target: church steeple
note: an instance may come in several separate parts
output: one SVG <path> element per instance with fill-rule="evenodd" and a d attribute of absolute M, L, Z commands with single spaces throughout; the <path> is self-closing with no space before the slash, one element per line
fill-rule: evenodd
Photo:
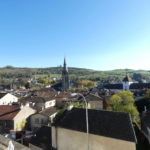
<path fill-rule="evenodd" d="M 64 58 L 64 64 L 62 72 L 62 91 L 66 91 L 65 90 L 70 88 L 70 83 L 68 70 L 66 62 L 66 58 Z"/>
<path fill-rule="evenodd" d="M 66 62 L 66 58 L 64 58 L 64 66 L 63 71 L 68 72 L 68 70 Z"/>

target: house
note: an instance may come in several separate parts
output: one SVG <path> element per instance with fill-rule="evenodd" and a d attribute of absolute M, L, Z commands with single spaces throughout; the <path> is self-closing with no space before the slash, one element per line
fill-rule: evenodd
<path fill-rule="evenodd" d="M 58 93 L 59 92 L 53 91 L 46 91 L 48 92 L 41 91 L 43 92 L 38 91 L 36 92 L 35 92 L 26 96 L 21 98 L 21 99 L 18 100 L 19 102 L 24 104 L 25 106 L 26 102 L 29 102 L 29 106 L 34 109 L 38 112 L 45 109 L 49 107 L 52 107 L 56 105 L 56 97 Z"/>
<path fill-rule="evenodd" d="M 18 89 L 16 93 L 22 95 L 26 95 L 31 91 L 27 89 L 20 90 Z"/>
<path fill-rule="evenodd" d="M 148 83 L 145 79 L 141 79 L 142 83 Z"/>
<path fill-rule="evenodd" d="M 48 84 L 44 86 L 47 88 L 50 88 L 51 86 L 52 85 Z"/>
<path fill-rule="evenodd" d="M 88 114 L 89 134 L 89 149 L 92 150 L 96 150 L 100 149 L 107 150 L 136 150 L 136 144 L 137 140 L 136 137 L 132 123 L 131 118 L 129 113 L 108 111 L 100 110 L 88 109 Z M 57 121 L 52 125 L 51 129 L 52 135 L 52 148 L 54 148 L 58 150 L 69 150 L 67 149 L 76 150 L 86 150 L 87 148 L 87 138 L 86 117 L 86 113 L 85 109 L 79 108 L 72 108 L 67 114 L 65 117 L 60 118 L 60 121 L 55 120 Z"/>
<path fill-rule="evenodd" d="M 51 127 L 47 126 L 43 126 L 30 138 L 29 143 L 29 148 L 31 148 L 33 150 L 51 150 Z"/>
<path fill-rule="evenodd" d="M 143 134 L 144 134 L 147 139 L 150 145 L 150 109 L 148 110 L 143 111 L 140 115 L 141 121 L 141 130 Z"/>
<path fill-rule="evenodd" d="M 57 113 L 57 108 L 55 107 L 48 107 L 48 108 L 44 110 L 39 112 L 40 113 L 36 113 L 32 115 L 31 114 L 30 121 L 30 126 L 32 131 L 36 131 L 42 127 L 42 125 L 48 125 L 49 118 L 51 118 L 51 123 L 53 120 L 53 119 Z"/>
<path fill-rule="evenodd" d="M 15 142 L 15 141 L 5 137 L 4 136 L 0 134 L 0 149 L 5 150 L 7 150 L 8 147 L 10 142 L 11 141 L 15 149 L 16 150 L 33 150 L 17 142 Z"/>
<path fill-rule="evenodd" d="M 89 102 L 90 106 L 93 105 L 94 105 L 96 109 L 100 109 L 103 110 L 103 107 L 104 99 L 99 96 L 94 95 L 93 93 L 90 93 L 85 96 L 85 97 L 88 102 Z M 84 100 L 82 99 L 84 98 L 80 99 L 80 100 Z"/>
<path fill-rule="evenodd" d="M 77 99 L 78 96 L 71 96 L 70 93 L 64 92 L 60 92 L 59 95 L 56 96 L 56 106 L 59 107 L 63 106 L 65 104 L 63 103 L 71 100 L 76 99 Z"/>
<path fill-rule="evenodd" d="M 130 91 L 128 90 L 132 91 L 135 91 L 139 89 L 142 89 L 146 88 L 150 89 L 150 83 L 134 83 L 128 74 L 127 74 L 125 78 L 124 78 L 122 83 L 118 84 L 107 84 L 103 87 L 106 89 L 110 89 L 116 91 L 123 91 L 125 90 Z"/>
<path fill-rule="evenodd" d="M 17 128 L 17 124 L 20 124 L 24 119 L 27 120 L 27 129 L 30 125 L 29 123 L 30 119 L 29 121 L 29 116 L 35 113 L 35 110 L 32 109 L 28 107 L 28 103 L 27 102 L 26 106 L 23 107 L 22 103 L 19 107 L 19 105 L 0 105 L 0 133 L 9 133 L 11 129 L 12 130 L 16 130 Z"/>
<path fill-rule="evenodd" d="M 8 105 L 10 103 L 18 102 L 18 98 L 15 96 L 11 94 L 7 93 L 0 93 L 0 105 Z"/>

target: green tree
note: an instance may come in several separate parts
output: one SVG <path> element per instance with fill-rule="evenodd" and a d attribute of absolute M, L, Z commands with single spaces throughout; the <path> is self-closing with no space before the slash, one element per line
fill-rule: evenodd
<path fill-rule="evenodd" d="M 107 110 L 122 112 L 126 112 L 130 113 L 132 121 L 134 122 L 138 121 L 138 117 L 136 117 L 140 114 L 139 113 L 136 106 L 134 105 L 135 101 L 134 96 L 133 98 L 133 93 L 129 91 L 122 91 L 121 93 L 120 91 L 118 95 L 116 94 L 112 96 L 109 102 L 109 107 L 108 105 Z"/>
<path fill-rule="evenodd" d="M 25 86 L 27 89 L 30 88 L 31 88 L 32 84 L 28 82 L 27 82 Z"/>

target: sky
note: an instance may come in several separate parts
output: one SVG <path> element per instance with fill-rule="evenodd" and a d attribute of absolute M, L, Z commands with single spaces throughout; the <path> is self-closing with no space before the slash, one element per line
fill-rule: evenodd
<path fill-rule="evenodd" d="M 59 65 L 63 65 L 64 56 L 66 56 L 67 65 L 70 67 L 86 68 L 96 70 L 104 70 L 123 69 L 128 68 L 137 70 L 140 69 L 150 70 L 150 0 L 140 1 L 142 0 L 0 0 L 0 67 L 3 67 L 7 65 L 11 65 L 15 67 L 28 67 L 35 68 L 56 67 Z"/>

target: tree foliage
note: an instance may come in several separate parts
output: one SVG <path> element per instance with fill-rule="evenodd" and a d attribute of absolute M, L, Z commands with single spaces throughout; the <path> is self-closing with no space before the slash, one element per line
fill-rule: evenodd
<path fill-rule="evenodd" d="M 82 87 L 95 87 L 96 86 L 96 82 L 93 82 L 89 80 L 79 80 L 78 83 L 79 86 Z"/>
<path fill-rule="evenodd" d="M 133 98 L 133 93 L 129 91 L 120 91 L 118 95 L 116 94 L 112 96 L 109 102 L 109 107 L 108 105 L 107 110 L 122 112 L 126 112 L 130 113 L 132 121 L 134 122 L 138 121 L 138 117 L 136 117 L 140 114 L 139 113 L 136 106 L 134 105 L 135 101 L 134 96 Z"/>
<path fill-rule="evenodd" d="M 146 98 L 150 98 L 150 89 L 149 89 L 146 94 L 145 96 Z"/>
<path fill-rule="evenodd" d="M 51 83 L 51 79 L 45 79 L 41 78 L 41 80 L 40 78 L 38 82 L 41 83 L 46 84 L 50 84 Z"/>
<path fill-rule="evenodd" d="M 18 123 L 16 124 L 16 128 L 19 129 L 23 130 L 21 129 L 25 128 L 27 122 L 24 118 L 20 124 Z"/>
<path fill-rule="evenodd" d="M 136 101 L 135 100 L 135 104 L 137 107 L 139 112 L 142 113 L 140 112 L 144 111 L 144 106 L 146 106 L 148 110 L 149 108 L 150 110 L 150 98 L 145 98 L 147 97 L 140 99 Z"/>

